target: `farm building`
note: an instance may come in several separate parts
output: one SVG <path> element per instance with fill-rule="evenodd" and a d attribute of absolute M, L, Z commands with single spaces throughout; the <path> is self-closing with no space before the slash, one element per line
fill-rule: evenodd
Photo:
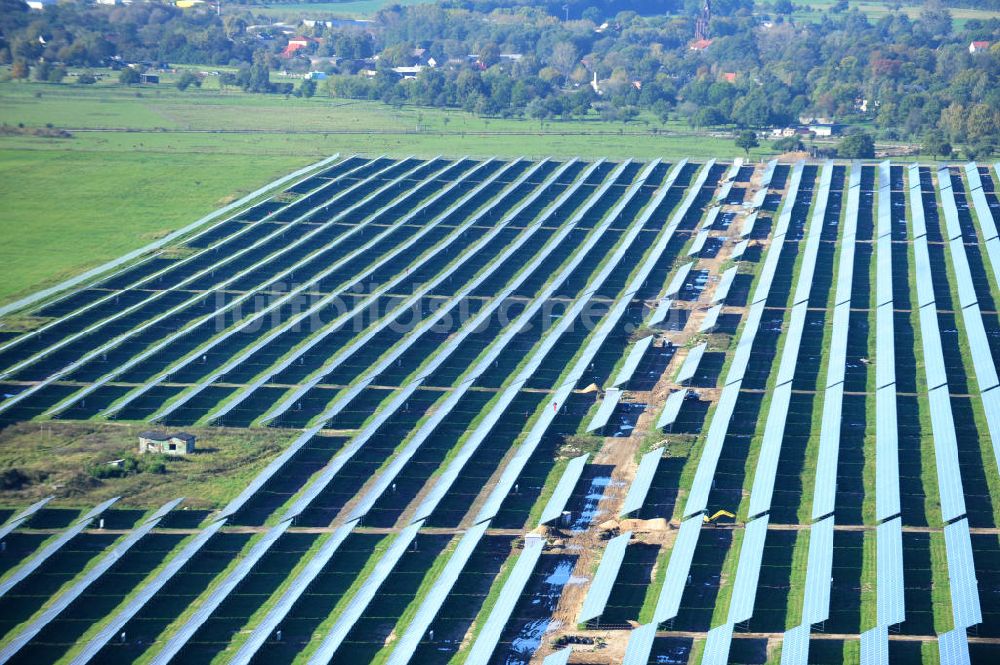
<path fill-rule="evenodd" d="M 152 453 L 172 455 L 186 455 L 195 453 L 196 436 L 182 432 L 171 434 L 153 430 L 141 432 L 139 438 L 140 454 Z"/>

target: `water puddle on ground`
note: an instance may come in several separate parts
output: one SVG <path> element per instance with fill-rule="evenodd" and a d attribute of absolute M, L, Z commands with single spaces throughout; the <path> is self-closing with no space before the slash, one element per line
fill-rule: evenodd
<path fill-rule="evenodd" d="M 574 521 L 571 527 L 571 531 L 576 532 L 580 532 L 585 531 L 599 513 L 598 507 L 611 480 L 610 476 L 601 476 L 593 479 L 587 492 L 584 505 L 579 515 Z"/>

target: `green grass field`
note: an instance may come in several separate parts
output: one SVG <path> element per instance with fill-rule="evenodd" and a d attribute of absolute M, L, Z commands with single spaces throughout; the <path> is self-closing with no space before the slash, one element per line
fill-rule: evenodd
<path fill-rule="evenodd" d="M 195 508 L 219 508 L 238 494 L 266 464 L 294 439 L 294 433 L 280 430 L 241 430 L 221 428 L 190 429 L 198 438 L 199 452 L 191 456 L 166 460 L 165 474 L 141 473 L 120 478 L 94 479 L 85 470 L 89 465 L 105 463 L 137 452 L 139 432 L 147 428 L 139 424 L 50 422 L 44 424 L 22 423 L 5 428 L 0 435 L 0 471 L 17 469 L 29 479 L 21 488 L 3 490 L 4 504 L 26 505 L 50 495 L 56 496 L 56 504 L 73 506 L 92 505 L 115 496 L 123 496 L 122 506 L 150 507 L 160 505 L 177 496 L 186 496 L 185 505 Z"/>
<path fill-rule="evenodd" d="M 794 4 L 806 8 L 797 10 L 793 15 L 794 19 L 800 21 L 816 21 L 821 19 L 824 13 L 835 4 L 836 0 L 796 0 Z M 859 10 L 871 20 L 878 20 L 893 12 L 896 2 L 883 2 L 872 0 L 849 0 L 850 8 Z M 949 8 L 955 25 L 958 29 L 967 21 L 971 19 L 978 19 L 983 20 L 1000 16 L 1000 12 L 967 8 Z M 900 11 L 911 18 L 917 18 L 923 10 L 923 3 L 917 2 L 911 2 L 902 4 Z"/>
<path fill-rule="evenodd" d="M 413 108 L 396 109 L 380 103 L 337 100 L 325 96 L 306 99 L 247 94 L 234 90 L 190 90 L 184 94 L 169 86 L 127 89 L 111 84 L 88 87 L 5 81 L 0 84 L 0 123 L 31 128 L 50 125 L 71 130 L 73 138 L 57 139 L 23 135 L 0 135 L 0 196 L 6 209 L 0 224 L 0 257 L 6 267 L 0 302 L 7 302 L 100 264 L 163 235 L 288 172 L 335 153 L 408 155 L 591 156 L 650 158 L 731 158 L 740 154 L 729 136 L 699 136 L 674 121 L 665 127 L 649 118 L 626 125 L 591 120 L 540 124 L 532 120 L 481 119 L 467 113 Z M 753 156 L 762 157 L 769 153 L 762 147 Z"/>
<path fill-rule="evenodd" d="M 336 18 L 342 18 L 363 19 L 372 17 L 380 10 L 391 5 L 405 6 L 430 3 L 435 0 L 348 0 L 341 2 L 312 2 L 269 4 L 265 2 L 240 6 L 252 11 L 256 15 L 263 15 L 283 20 L 290 19 L 313 18 L 321 19 Z"/>

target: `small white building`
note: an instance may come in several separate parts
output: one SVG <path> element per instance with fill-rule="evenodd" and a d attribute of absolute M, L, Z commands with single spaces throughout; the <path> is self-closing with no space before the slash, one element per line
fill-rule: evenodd
<path fill-rule="evenodd" d="M 969 53 L 974 54 L 980 52 L 984 52 L 989 50 L 992 44 L 988 41 L 972 41 L 969 46 Z"/>
<path fill-rule="evenodd" d="M 183 432 L 171 434 L 152 430 L 139 433 L 139 454 L 148 454 L 185 455 L 194 454 L 196 446 L 196 436 Z"/>
<path fill-rule="evenodd" d="M 817 137 L 829 137 L 834 135 L 835 131 L 835 126 L 832 124 L 811 124 L 808 129 Z"/>

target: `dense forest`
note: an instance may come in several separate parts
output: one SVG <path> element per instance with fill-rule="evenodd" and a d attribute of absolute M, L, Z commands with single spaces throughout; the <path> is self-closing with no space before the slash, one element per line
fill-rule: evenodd
<path fill-rule="evenodd" d="M 158 62 L 236 65 L 241 73 L 228 81 L 259 92 L 278 90 L 268 81 L 268 70 L 324 71 L 329 78 L 318 87 L 306 80 L 300 92 L 464 109 L 484 116 L 527 117 L 541 121 L 586 116 L 629 122 L 639 118 L 681 118 L 694 127 L 731 126 L 754 129 L 797 124 L 803 115 L 870 127 L 882 138 L 950 142 L 982 155 L 994 151 L 1000 124 L 1000 20 L 969 20 L 958 30 L 947 9 L 930 3 L 915 20 L 898 11 L 874 22 L 842 1 L 813 22 L 794 22 L 789 1 L 715 0 L 705 15 L 702 0 L 665 0 L 654 15 L 647 0 L 559 0 L 443 0 L 436 4 L 385 8 L 372 23 L 295 28 L 310 39 L 305 47 L 289 52 L 287 31 L 262 26 L 250 11 L 228 8 L 221 17 L 206 9 L 191 11 L 153 3 L 101 8 L 63 2 L 32 13 L 18 0 L 0 0 L 0 64 L 11 64 L 14 76 L 52 76 L 53 65 L 100 67 L 115 56 L 126 62 Z M 970 53 L 971 42 L 988 42 L 975 53 Z"/>

